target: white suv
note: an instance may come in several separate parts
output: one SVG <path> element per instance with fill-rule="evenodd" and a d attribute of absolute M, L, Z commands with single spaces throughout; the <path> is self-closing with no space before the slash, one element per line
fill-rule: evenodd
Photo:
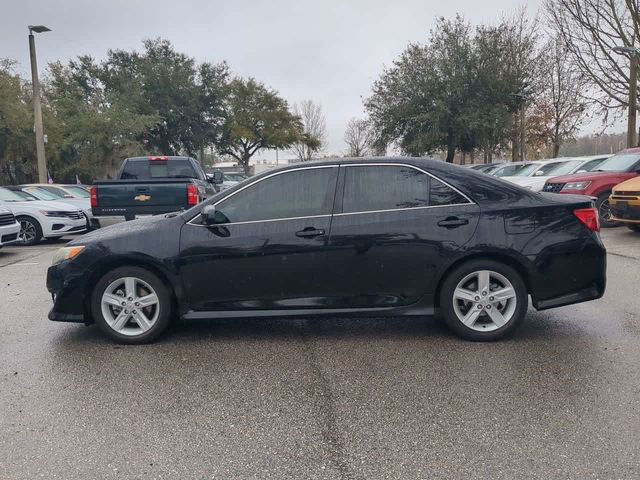
<path fill-rule="evenodd" d="M 0 206 L 0 248 L 4 245 L 18 241 L 18 234 L 20 230 L 20 225 L 11 211 Z"/>
<path fill-rule="evenodd" d="M 66 203 L 55 201 L 26 200 L 17 193 L 5 188 L 0 187 L 0 206 L 7 208 L 13 213 L 20 224 L 20 231 L 18 237 L 21 244 L 26 245 L 33 245 L 37 243 L 43 238 L 57 238 L 72 233 L 78 233 L 86 230 L 86 218 L 82 211 L 76 207 Z"/>

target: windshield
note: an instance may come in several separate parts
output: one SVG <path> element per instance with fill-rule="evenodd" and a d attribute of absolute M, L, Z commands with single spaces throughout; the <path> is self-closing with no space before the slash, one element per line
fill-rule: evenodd
<path fill-rule="evenodd" d="M 626 152 L 628 153 L 621 152 L 606 160 L 596 169 L 593 171 L 612 172 L 625 172 L 632 168 L 640 159 L 640 152 Z"/>
<path fill-rule="evenodd" d="M 54 194 L 38 187 L 25 187 L 24 191 L 40 200 L 58 200 L 61 198 Z M 20 191 L 16 193 L 21 193 Z"/>
<path fill-rule="evenodd" d="M 77 197 L 84 198 L 90 198 L 90 193 L 85 189 L 81 187 L 71 186 L 66 186 L 65 189 L 75 196 Z"/>
<path fill-rule="evenodd" d="M 572 173 L 574 169 L 578 167 L 582 163 L 579 159 L 574 161 L 558 162 L 554 162 L 547 164 L 543 165 L 539 170 L 535 172 L 535 176 L 557 176 Z"/>
<path fill-rule="evenodd" d="M 28 200 L 25 197 L 20 195 L 16 192 L 9 190 L 5 188 L 0 188 L 0 201 L 13 202 L 19 202 Z"/>
<path fill-rule="evenodd" d="M 500 177 L 509 176 L 513 176 L 519 171 L 527 165 L 520 164 L 509 164 L 497 168 L 492 174 L 492 175 Z"/>
<path fill-rule="evenodd" d="M 522 168 L 517 171 L 514 175 L 515 176 L 529 176 L 533 174 L 540 166 L 539 164 L 530 164 L 526 165 L 523 165 Z"/>

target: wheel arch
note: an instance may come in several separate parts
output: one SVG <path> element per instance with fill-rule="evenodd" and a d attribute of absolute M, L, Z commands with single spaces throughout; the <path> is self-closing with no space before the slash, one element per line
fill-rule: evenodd
<path fill-rule="evenodd" d="M 522 262 L 510 255 L 503 252 L 496 252 L 488 253 L 479 252 L 472 253 L 456 260 L 446 268 L 444 272 L 440 275 L 434 295 L 434 307 L 439 307 L 441 289 L 443 284 L 452 271 L 462 265 L 468 262 L 478 260 L 488 260 L 502 263 L 514 269 L 519 274 L 523 281 L 529 295 L 534 295 L 532 288 L 532 279 L 530 274 L 525 266 Z"/>
<path fill-rule="evenodd" d="M 152 261 L 143 257 L 139 257 L 117 256 L 101 262 L 90 274 L 86 281 L 83 296 L 83 306 L 86 319 L 92 319 L 91 306 L 92 289 L 103 276 L 114 269 L 122 267 L 137 267 L 145 269 L 158 276 L 169 290 L 171 297 L 171 303 L 173 314 L 177 313 L 178 303 L 178 298 L 175 286 L 170 277 L 169 273 Z M 86 323 L 93 323 L 93 319 L 92 321 Z"/>

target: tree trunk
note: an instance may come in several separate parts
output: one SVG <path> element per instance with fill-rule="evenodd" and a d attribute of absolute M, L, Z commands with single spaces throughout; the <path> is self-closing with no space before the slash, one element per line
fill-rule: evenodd
<path fill-rule="evenodd" d="M 557 158 L 559 154 L 559 152 L 561 145 L 560 141 L 554 141 L 553 146 L 553 151 L 552 158 Z"/>
<path fill-rule="evenodd" d="M 449 163 L 453 163 L 453 161 L 455 154 L 455 147 L 451 146 L 448 146 L 447 151 L 446 162 Z"/>
<path fill-rule="evenodd" d="M 251 155 L 246 152 L 242 155 L 241 163 L 240 161 L 242 167 L 245 174 L 246 175 L 250 175 L 250 170 L 249 161 L 251 157 Z"/>

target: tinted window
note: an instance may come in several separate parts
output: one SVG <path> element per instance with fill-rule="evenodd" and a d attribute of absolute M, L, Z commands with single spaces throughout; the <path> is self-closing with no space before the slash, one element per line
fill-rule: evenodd
<path fill-rule="evenodd" d="M 596 159 L 587 162 L 582 165 L 578 170 L 578 171 L 582 171 L 583 170 L 588 172 L 596 168 L 597 167 L 607 159 Z"/>
<path fill-rule="evenodd" d="M 604 161 L 595 171 L 621 172 L 628 171 L 640 161 L 640 153 L 632 152 L 621 152 Z"/>
<path fill-rule="evenodd" d="M 343 204 L 343 212 L 347 213 L 422 207 L 462 203 L 468 203 L 464 197 L 440 181 L 428 175 L 413 168 L 396 166 L 363 166 L 361 167 L 346 167 L 345 172 L 345 186 Z"/>
<path fill-rule="evenodd" d="M 359 166 L 357 167 L 345 167 L 345 182 L 343 204 L 343 213 L 358 212 L 429 206 L 429 176 L 419 171 L 409 167 L 389 166 Z"/>
<path fill-rule="evenodd" d="M 158 160 L 148 160 L 135 160 L 126 162 L 121 175 L 121 179 L 139 179 L 170 178 L 199 178 L 190 161 L 186 159 L 174 159 L 166 161 Z"/>
<path fill-rule="evenodd" d="M 430 205 L 437 206 L 469 203 L 467 199 L 457 192 L 445 184 L 434 178 L 430 178 Z"/>
<path fill-rule="evenodd" d="M 216 206 L 216 214 L 220 223 L 253 221 L 300 217 L 331 214 L 338 168 L 319 168 L 299 170 L 279 174 L 261 181 L 239 192 Z"/>

